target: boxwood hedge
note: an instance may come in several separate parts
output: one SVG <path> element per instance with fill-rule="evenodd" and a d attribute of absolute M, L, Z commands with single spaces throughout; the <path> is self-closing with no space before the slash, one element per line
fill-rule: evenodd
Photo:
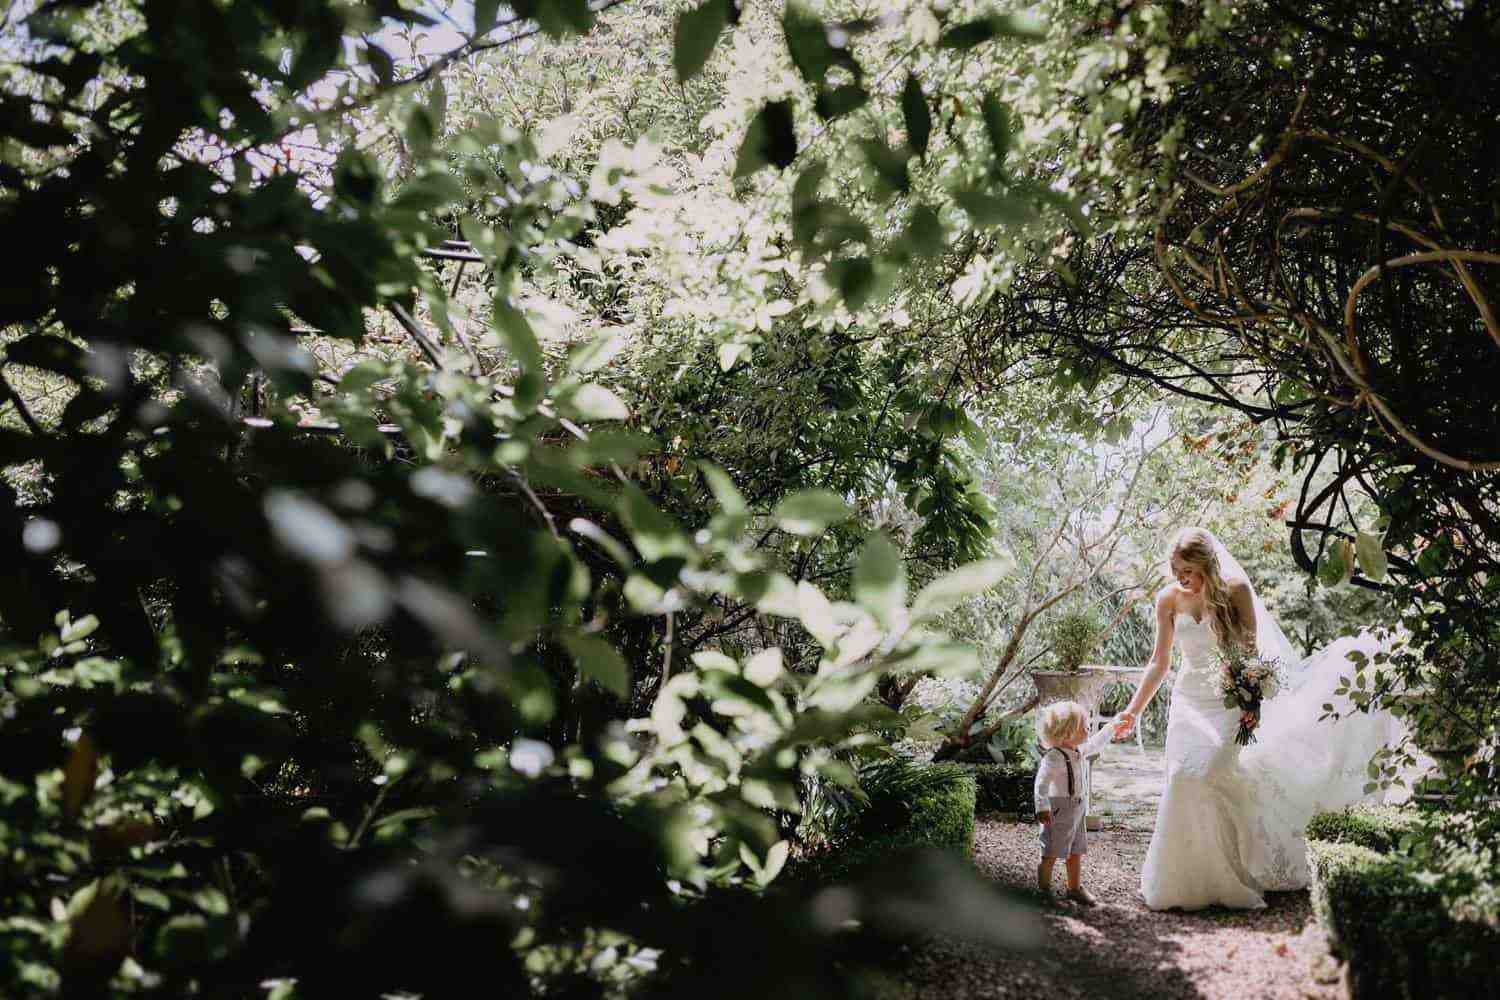
<path fill-rule="evenodd" d="M 1388 853 L 1400 847 L 1402 837 L 1411 834 L 1423 824 L 1423 814 L 1415 809 L 1386 805 L 1362 805 L 1343 810 L 1316 814 L 1309 823 L 1305 833 L 1308 839 L 1332 843 L 1355 844 L 1380 853 Z"/>
<path fill-rule="evenodd" d="M 1031 818 L 1034 814 L 1033 788 L 1035 772 L 1033 768 L 1001 764 L 978 764 L 966 766 L 976 781 L 976 809 L 979 814 L 996 813 L 1013 814 L 1023 818 Z"/>
<path fill-rule="evenodd" d="M 1350 991 L 1354 1000 L 1386 997 L 1428 1000 L 1481 997 L 1500 998 L 1500 967 L 1494 959 L 1500 952 L 1500 931 L 1483 923 L 1454 920 L 1437 885 L 1438 878 L 1399 850 L 1400 838 L 1420 821 L 1418 814 L 1385 809 L 1364 809 L 1348 812 L 1319 814 L 1309 826 L 1307 846 L 1312 877 L 1312 902 L 1315 913 L 1325 929 L 1333 952 L 1349 963 Z"/>

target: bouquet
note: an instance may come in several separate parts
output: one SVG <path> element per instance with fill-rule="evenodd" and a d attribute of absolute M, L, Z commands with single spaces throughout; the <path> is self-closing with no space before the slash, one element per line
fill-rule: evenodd
<path fill-rule="evenodd" d="M 1263 657 L 1241 650 L 1221 651 L 1221 686 L 1224 708 L 1239 709 L 1241 716 L 1234 742 L 1244 747 L 1255 741 L 1255 732 L 1259 725 L 1262 701 L 1274 697 L 1278 689 L 1280 664 L 1278 659 Z"/>

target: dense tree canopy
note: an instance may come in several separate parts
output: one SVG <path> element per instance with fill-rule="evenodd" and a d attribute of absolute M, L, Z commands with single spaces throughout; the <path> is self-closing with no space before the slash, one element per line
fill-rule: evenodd
<path fill-rule="evenodd" d="M 878 939 L 938 928 L 1013 944 L 1026 920 L 952 867 L 911 867 L 817 904 L 776 884 L 817 787 L 856 787 L 858 766 L 932 723 L 902 697 L 918 676 L 970 683 L 988 673 L 1034 580 L 1101 602 L 1148 586 L 1159 535 L 1176 518 L 1211 522 L 1283 584 L 1307 639 L 1328 635 L 1342 582 L 1364 583 L 1411 632 L 1409 651 L 1354 683 L 1409 708 L 1463 757 L 1448 791 L 1489 795 L 1500 669 L 1494 608 L 1500 551 L 1494 290 L 1495 17 L 1482 5 L 1220 6 L 1049 0 L 1024 13 L 986 4 L 612 0 L 459 5 L 51 0 L 8 8 L 0 112 L 0 219 L 16 253 L 0 304 L 0 556 L 3 894 L 7 992 L 190 995 L 467 994 L 476 980 L 513 994 L 859 992 L 861 957 L 844 950 L 846 917 Z M 1099 564 L 1095 522 L 1054 518 L 1086 496 L 1129 509 L 1129 541 Z M 1313 594 L 1274 567 L 1284 525 L 1296 560 L 1323 583 Z M 1128 498 L 1118 469 L 1149 440 L 1161 446 Z M 1066 559 L 1045 548 L 1056 523 L 1072 524 Z"/>

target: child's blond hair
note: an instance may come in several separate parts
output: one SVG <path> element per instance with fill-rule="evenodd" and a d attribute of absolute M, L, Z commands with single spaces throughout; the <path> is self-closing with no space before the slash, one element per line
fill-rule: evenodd
<path fill-rule="evenodd" d="M 1076 730 L 1086 731 L 1088 720 L 1088 713 L 1082 705 L 1075 701 L 1060 701 L 1048 705 L 1038 710 L 1036 723 L 1039 743 L 1045 747 L 1055 746 L 1059 740 Z"/>

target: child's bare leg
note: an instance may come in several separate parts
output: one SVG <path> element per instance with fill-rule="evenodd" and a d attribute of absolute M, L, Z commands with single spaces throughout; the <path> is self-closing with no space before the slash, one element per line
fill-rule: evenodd
<path fill-rule="evenodd" d="M 1068 856 L 1066 864 L 1068 887 L 1066 894 L 1067 898 L 1085 906 L 1094 906 L 1097 902 L 1081 887 L 1081 880 L 1082 854 L 1073 854 Z"/>
<path fill-rule="evenodd" d="M 1056 859 L 1052 857 L 1043 857 L 1038 867 L 1038 888 L 1045 892 L 1050 890 L 1052 874 Z"/>

